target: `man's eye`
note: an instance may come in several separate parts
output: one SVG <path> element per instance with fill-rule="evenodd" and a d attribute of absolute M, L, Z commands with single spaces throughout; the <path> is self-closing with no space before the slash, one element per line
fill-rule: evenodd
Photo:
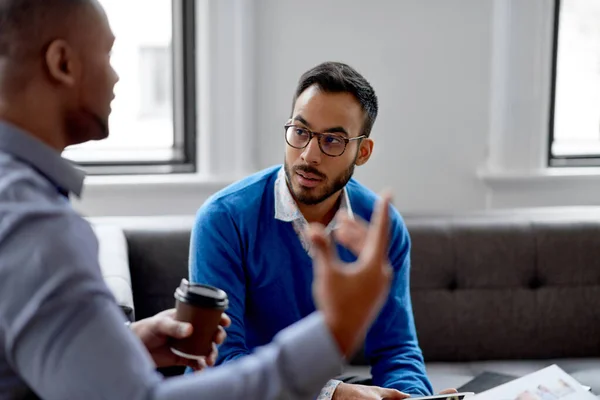
<path fill-rule="evenodd" d="M 333 145 L 337 145 L 342 143 L 342 141 L 339 137 L 333 136 L 326 136 L 325 138 L 325 142 L 328 144 Z"/>

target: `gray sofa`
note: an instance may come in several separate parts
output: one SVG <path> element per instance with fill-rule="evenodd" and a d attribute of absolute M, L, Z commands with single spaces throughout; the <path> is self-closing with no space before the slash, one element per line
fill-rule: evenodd
<path fill-rule="evenodd" d="M 497 372 L 520 376 L 555 363 L 600 395 L 600 208 L 568 208 L 489 211 L 456 215 L 404 215 L 413 242 L 411 286 L 413 305 L 418 334 L 430 378 L 436 390 L 448 387 L 458 387 L 485 371 Z M 91 220 L 94 225 L 120 226 L 125 232 L 136 319 L 147 317 L 174 305 L 173 291 L 182 277 L 186 277 L 190 230 L 194 217 L 155 217 L 151 218 L 104 218 Z M 360 353 L 348 368 L 349 373 L 369 374 Z M 167 375 L 182 372 L 176 368 L 162 371 Z"/>

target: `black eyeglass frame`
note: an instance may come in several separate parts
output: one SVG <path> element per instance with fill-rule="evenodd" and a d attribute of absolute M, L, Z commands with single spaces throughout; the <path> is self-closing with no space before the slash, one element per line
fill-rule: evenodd
<path fill-rule="evenodd" d="M 284 127 L 284 132 L 286 143 L 291 147 L 297 149 L 303 149 L 307 147 L 313 138 L 313 137 L 317 137 L 317 139 L 320 151 L 324 154 L 331 157 L 338 157 L 344 154 L 348 144 L 350 142 L 367 138 L 367 135 L 362 135 L 352 138 L 348 138 L 332 133 L 322 133 L 314 132 L 309 129 L 305 127 L 292 124 L 285 124 Z M 324 151 L 320 139 L 327 136 L 332 136 L 338 138 L 344 142 L 344 150 L 340 154 L 336 155 L 332 155 Z M 291 127 L 303 130 L 308 132 L 309 138 L 305 145 L 300 147 L 290 144 L 287 137 L 287 132 Z"/>

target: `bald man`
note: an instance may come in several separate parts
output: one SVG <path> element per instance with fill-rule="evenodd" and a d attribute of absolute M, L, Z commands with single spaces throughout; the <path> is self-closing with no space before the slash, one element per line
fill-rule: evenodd
<path fill-rule="evenodd" d="M 68 196 L 80 194 L 83 182 L 82 174 L 60 155 L 66 146 L 105 138 L 108 134 L 108 121 L 114 86 L 118 79 L 110 64 L 110 54 L 114 38 L 102 7 L 95 0 L 0 0 L 0 399 L 42 398 L 47 400 L 144 399 L 271 399 L 284 393 L 293 398 L 313 398 L 327 380 L 340 372 L 343 359 L 352 354 L 361 342 L 389 292 L 391 272 L 386 256 L 389 232 L 389 198 L 380 202 L 360 258 L 350 269 L 335 258 L 335 250 L 321 225 L 312 225 L 308 234 L 315 251 L 315 277 L 314 291 L 319 310 L 283 331 L 270 343 L 244 359 L 198 374 L 165 380 L 154 370 L 166 349 L 166 335 L 154 335 L 163 320 L 177 324 L 164 315 L 140 322 L 131 330 L 124 325 L 124 317 L 103 281 L 98 263 L 98 244 L 89 225 L 70 208 Z"/>

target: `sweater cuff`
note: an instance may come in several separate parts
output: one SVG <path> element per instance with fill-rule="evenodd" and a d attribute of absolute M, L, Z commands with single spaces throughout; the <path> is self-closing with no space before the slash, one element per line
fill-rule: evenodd
<path fill-rule="evenodd" d="M 327 383 L 323 388 L 320 393 L 317 399 L 318 400 L 330 400 L 332 399 L 335 392 L 335 391 L 341 382 L 342 381 L 336 380 L 331 380 L 327 382 Z"/>
<path fill-rule="evenodd" d="M 405 389 L 397 389 L 404 393 L 409 394 L 413 397 L 419 397 L 432 396 L 433 394 L 429 392 L 426 388 L 422 387 L 413 386 Z"/>

